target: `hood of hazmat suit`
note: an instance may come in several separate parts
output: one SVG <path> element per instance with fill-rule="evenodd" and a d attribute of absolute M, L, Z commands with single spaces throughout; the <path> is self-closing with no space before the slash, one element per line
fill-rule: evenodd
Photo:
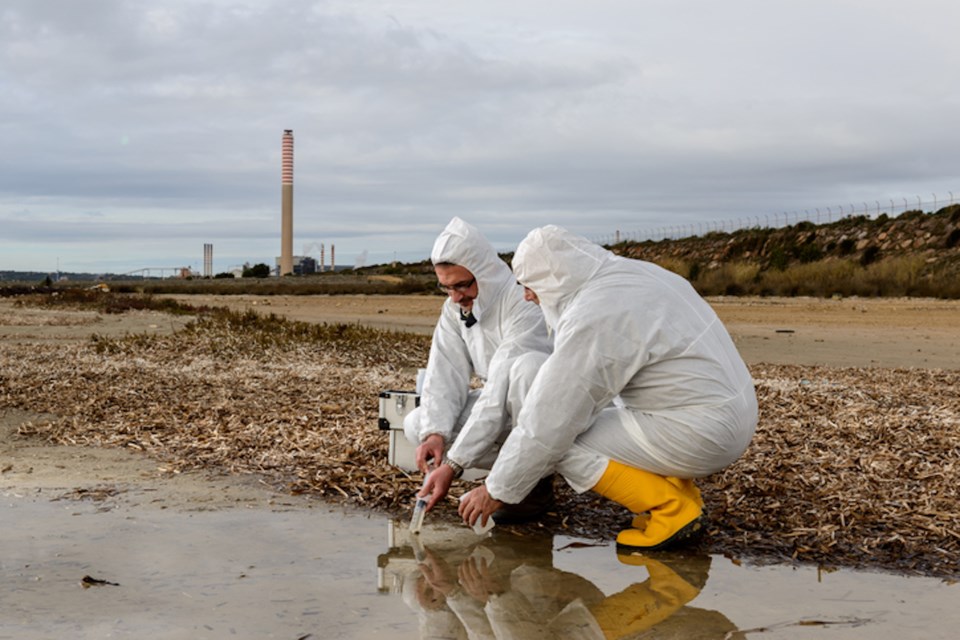
<path fill-rule="evenodd" d="M 522 288 L 517 284 L 512 272 L 485 237 L 473 226 L 455 216 L 436 239 L 431 255 L 432 263 L 452 263 L 468 269 L 476 279 L 478 293 L 471 308 L 477 323 L 469 328 L 460 318 L 460 307 L 447 297 L 434 331 L 421 399 L 421 419 L 418 432 L 421 441 L 432 433 L 439 433 L 449 444 L 457 420 L 467 403 L 471 378 L 474 374 L 485 382 L 462 433 L 463 437 L 470 431 L 474 448 L 459 452 L 457 460 L 466 465 L 473 464 L 482 454 L 481 448 L 490 444 L 504 427 L 507 373 L 515 358 L 530 351 L 549 352 L 551 348 L 542 313 L 537 306 L 524 300 Z"/>
<path fill-rule="evenodd" d="M 745 448 L 756 424 L 756 403 L 751 376 L 717 315 L 685 279 L 651 263 L 620 257 L 587 240 L 553 225 L 532 230 L 517 248 L 512 265 L 518 281 L 536 293 L 548 323 L 554 331 L 554 352 L 539 371 L 516 424 L 485 483 L 493 497 L 511 504 L 519 501 L 568 454 L 578 435 L 589 429 L 600 412 L 618 396 L 627 411 L 648 414 L 669 418 L 685 428 L 656 436 L 674 440 L 667 465 L 695 470 L 707 465 L 720 448 Z M 744 411 L 727 410 L 730 402 Z M 698 430 L 696 439 L 688 441 L 692 430 Z M 573 487 L 581 492 L 590 487 Z"/>

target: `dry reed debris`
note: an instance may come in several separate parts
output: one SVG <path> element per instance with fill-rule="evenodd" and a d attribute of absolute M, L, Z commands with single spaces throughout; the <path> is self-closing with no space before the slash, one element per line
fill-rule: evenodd
<path fill-rule="evenodd" d="M 280 487 L 404 516 L 421 481 L 387 465 L 387 437 L 376 429 L 379 390 L 411 388 L 415 370 L 425 362 L 429 345 L 427 337 L 368 329 L 355 325 L 311 325 L 248 313 L 209 313 L 173 336 L 132 336 L 67 345 L 0 345 L 0 409 L 13 407 L 61 416 L 53 421 L 26 425 L 21 434 L 73 445 L 127 447 L 155 456 L 169 472 L 196 467 L 263 475 Z M 960 576 L 960 395 L 960 373 L 928 370 L 841 369 L 758 365 L 753 368 L 762 416 L 754 442 L 743 458 L 723 472 L 701 481 L 712 524 L 702 544 L 705 550 L 758 561 L 791 559 L 835 566 L 877 567 L 954 578 Z M 558 485 L 558 510 L 536 526 L 579 536 L 609 539 L 628 521 L 624 510 L 590 494 L 578 496 Z M 453 497 L 444 517 L 454 518 Z M 459 483 L 455 496 L 469 487 Z"/>

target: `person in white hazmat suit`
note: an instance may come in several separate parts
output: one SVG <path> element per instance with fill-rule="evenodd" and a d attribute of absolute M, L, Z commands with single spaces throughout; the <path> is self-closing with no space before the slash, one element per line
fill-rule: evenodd
<path fill-rule="evenodd" d="M 541 368 L 521 412 L 485 483 L 464 496 L 458 511 L 468 524 L 485 520 L 503 502 L 516 502 L 545 474 L 556 469 L 578 493 L 593 490 L 636 513 L 632 526 L 617 535 L 618 548 L 646 550 L 676 545 L 699 533 L 703 525 L 703 502 L 693 479 L 715 473 L 735 461 L 746 449 L 756 428 L 758 407 L 752 377 L 717 315 L 685 279 L 653 264 L 616 255 L 561 228 L 552 225 L 532 230 L 520 244 L 513 259 L 513 269 L 529 300 L 539 303 L 554 334 L 554 351 Z"/>
<path fill-rule="evenodd" d="M 404 418 L 405 435 L 416 447 L 416 462 L 421 471 L 429 474 L 419 496 L 430 496 L 425 509 L 429 510 L 446 495 L 453 479 L 460 476 L 465 468 L 489 469 L 503 440 L 519 414 L 522 402 L 539 368 L 552 348 L 540 308 L 526 300 L 509 267 L 476 228 L 455 216 L 436 239 L 431 255 L 440 288 L 449 293 L 435 328 L 421 394 L 420 406 Z M 533 518 L 552 503 L 552 473 L 548 473 L 539 487 L 523 505 L 506 505 L 497 515 L 502 522 Z M 481 389 L 470 389 L 473 374 L 485 382 Z"/>

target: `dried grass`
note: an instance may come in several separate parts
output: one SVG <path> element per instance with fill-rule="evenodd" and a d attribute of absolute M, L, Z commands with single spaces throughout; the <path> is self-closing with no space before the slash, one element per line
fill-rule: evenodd
<path fill-rule="evenodd" d="M 708 479 L 707 494 L 715 521 L 723 524 L 713 533 L 718 542 L 752 551 L 841 565 L 885 566 L 938 575 L 960 575 L 960 502 L 958 492 L 960 481 L 960 372 L 953 371 L 775 366 L 753 367 L 761 409 L 761 424 L 749 452 L 729 469 Z"/>
<path fill-rule="evenodd" d="M 251 314 L 221 312 L 207 315 L 173 336 L 132 336 L 67 345 L 0 345 L 0 409 L 14 407 L 61 416 L 58 420 L 25 425 L 21 434 L 75 445 L 124 447 L 152 454 L 169 472 L 198 468 L 260 474 L 293 492 L 302 492 L 404 516 L 421 481 L 387 465 L 387 437 L 376 429 L 379 390 L 410 388 L 416 368 L 426 362 L 428 337 L 366 329 L 356 325 L 311 325 Z M 835 566 L 878 567 L 945 577 L 960 577 L 960 463 L 960 372 L 757 365 L 753 370 L 761 407 L 761 423 L 751 448 L 736 465 L 701 482 L 712 525 L 702 544 L 705 550 L 758 561 L 791 559 Z M 628 521 L 625 510 L 591 494 L 577 496 L 557 482 L 558 509 L 535 527 L 581 536 L 609 539 Z M 453 495 L 436 517 L 454 519 Z M 457 485 L 455 495 L 469 487 Z"/>

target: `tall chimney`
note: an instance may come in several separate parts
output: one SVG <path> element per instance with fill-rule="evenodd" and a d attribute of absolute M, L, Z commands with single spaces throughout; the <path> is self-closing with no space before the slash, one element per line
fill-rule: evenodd
<path fill-rule="evenodd" d="M 204 243 L 204 269 L 203 276 L 209 278 L 213 276 L 213 269 L 212 265 L 213 261 L 213 245 L 209 243 Z"/>
<path fill-rule="evenodd" d="M 282 141 L 282 198 L 281 253 L 279 271 L 280 276 L 291 274 L 293 270 L 293 157 L 294 143 L 292 130 L 284 130 Z"/>

